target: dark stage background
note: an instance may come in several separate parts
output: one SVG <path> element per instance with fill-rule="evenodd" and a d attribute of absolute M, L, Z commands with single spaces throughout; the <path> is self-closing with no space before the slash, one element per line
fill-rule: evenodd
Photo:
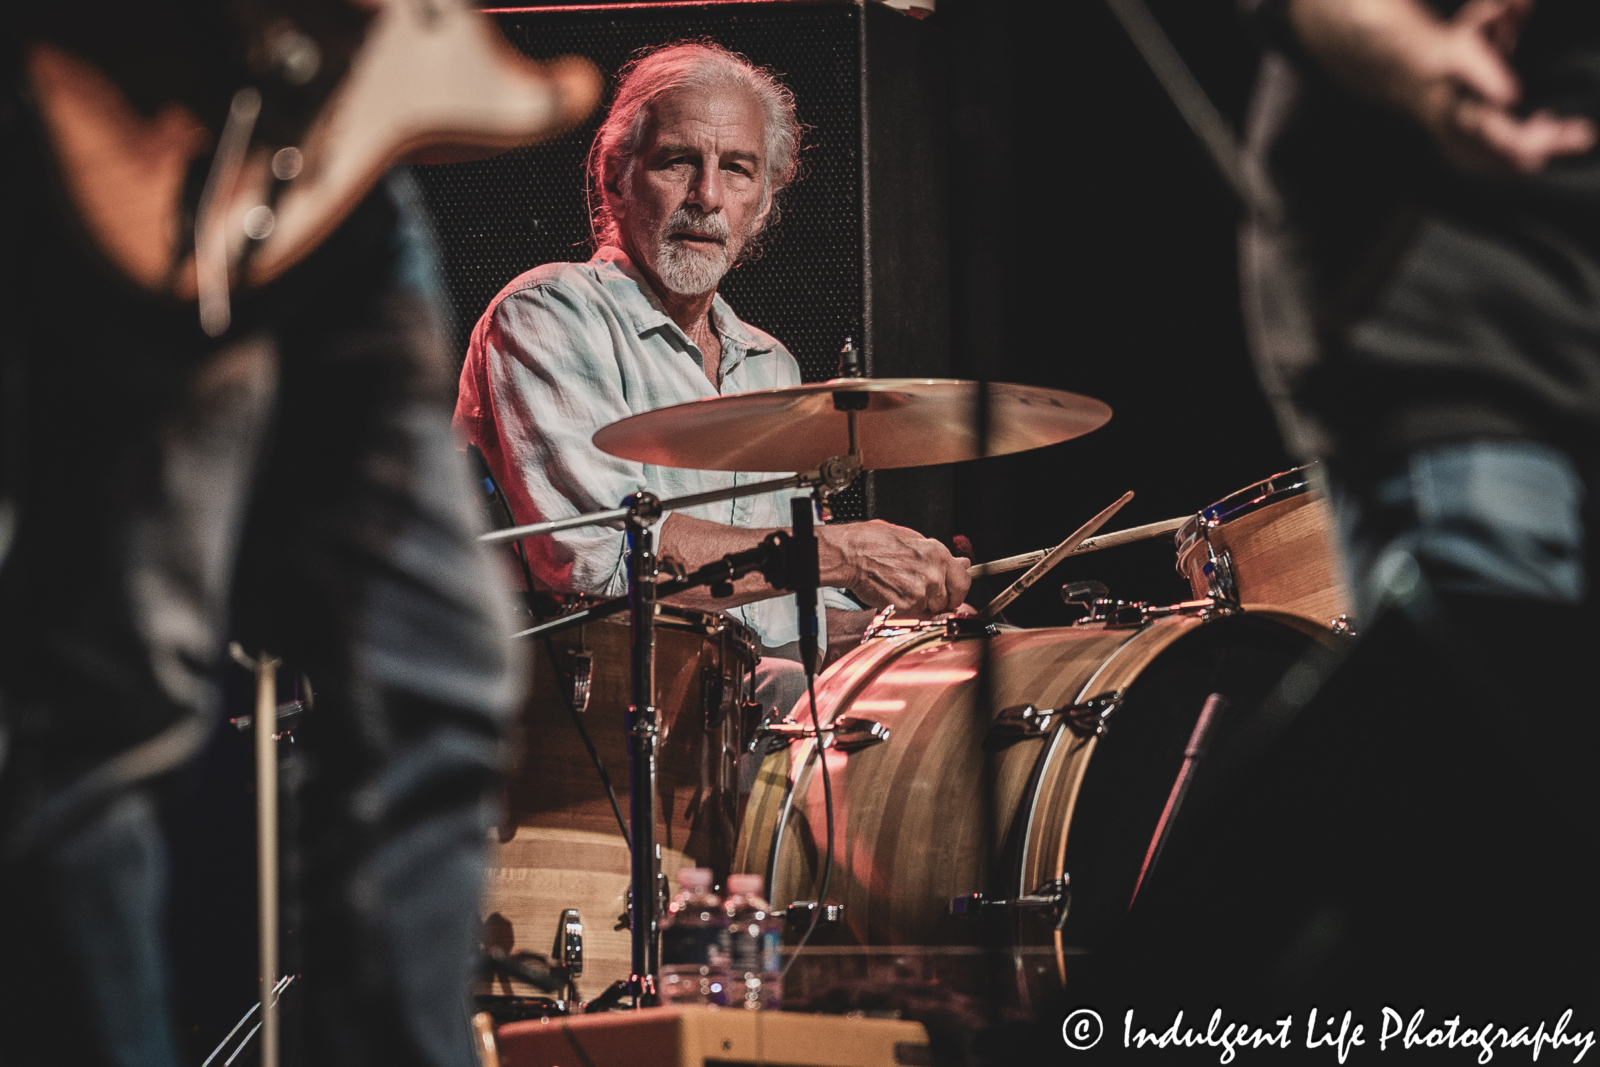
<path fill-rule="evenodd" d="M 950 0 L 939 5 L 950 83 L 954 355 L 959 373 L 1070 389 L 1102 398 L 1116 411 L 1112 422 L 1092 435 L 1041 451 L 957 469 L 957 510 L 983 559 L 1052 545 L 1128 488 L 1138 494 L 1110 525 L 1136 525 L 1190 512 L 1290 465 L 1253 376 L 1240 318 L 1234 237 L 1238 214 L 1232 196 L 1101 0 Z M 1149 0 L 1150 7 L 1213 99 L 1240 129 L 1258 55 L 1230 0 Z M 1171 543 L 1161 540 L 1070 560 L 1007 612 L 1012 621 L 1028 625 L 1060 624 L 1071 616 L 1054 592 L 1065 581 L 1098 578 L 1123 598 L 1168 602 L 1189 597 L 1188 586 L 1174 573 Z"/>
<path fill-rule="evenodd" d="M 879 472 L 879 496 L 913 497 L 928 478 L 955 481 L 954 517 L 934 535 L 965 533 L 983 560 L 1049 546 L 1129 488 L 1138 495 L 1109 525 L 1118 528 L 1188 513 L 1289 465 L 1251 372 L 1239 314 L 1234 244 L 1237 211 L 1227 190 L 1101 0 L 943 0 L 927 23 L 940 49 L 945 85 L 935 88 L 947 142 L 949 210 L 926 220 L 948 234 L 951 259 L 948 305 L 928 312 L 950 324 L 949 360 L 955 375 L 1066 388 L 1104 399 L 1117 413 L 1108 427 L 1051 449 L 930 473 Z M 1257 55 L 1229 0 L 1151 0 L 1152 9 L 1213 98 L 1237 126 L 1242 118 Z M 1058 624 L 1073 617 L 1054 594 L 1061 582 L 1096 577 L 1122 598 L 1168 602 L 1189 596 L 1165 539 L 1069 561 L 1007 612 L 1020 625 Z M 475 268 L 477 249 L 504 277 L 454 286 L 474 294 L 457 311 L 460 340 L 499 283 L 535 263 L 500 265 L 508 245 L 549 243 L 528 229 L 538 214 L 530 203 L 527 213 L 493 218 L 440 217 L 449 261 Z M 791 345 L 807 370 L 845 327 L 837 294 L 803 293 L 770 324 L 737 307 Z M 783 243 L 813 240 L 822 221 L 800 215 L 836 176 L 814 166 L 757 274 L 783 255 Z M 583 133 L 525 151 L 576 162 Z M 972 593 L 978 605 L 1004 584 L 996 578 Z M 818 72 L 796 71 L 791 79 L 802 92 Z M 562 258 L 585 258 L 573 235 Z M 442 183 L 419 168 L 431 198 Z M 839 137 L 839 130 L 818 128 L 813 143 Z M 732 296 L 747 280 L 736 272 L 727 285 Z M 802 116 L 815 123 L 817 112 L 801 97 Z"/>

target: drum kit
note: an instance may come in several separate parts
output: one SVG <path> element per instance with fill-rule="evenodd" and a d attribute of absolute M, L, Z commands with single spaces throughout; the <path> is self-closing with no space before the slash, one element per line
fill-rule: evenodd
<path fill-rule="evenodd" d="M 630 416 L 595 433 L 594 444 L 611 454 L 654 465 L 795 474 L 675 501 L 639 493 L 614 510 L 492 532 L 494 544 L 594 523 L 624 523 L 630 537 L 630 595 L 563 614 L 522 633 L 541 642 L 484 907 L 486 947 L 499 958 L 544 952 L 555 934 L 552 966 L 565 992 L 532 1012 L 651 999 L 656 927 L 669 878 L 684 865 L 759 874 L 793 926 L 825 920 L 825 934 L 804 951 L 787 996 L 798 1001 L 838 980 L 892 974 L 1012 990 L 1009 1001 L 1024 1008 L 1073 981 L 1075 961 L 1108 938 L 1152 867 L 1201 752 L 1260 705 L 1305 655 L 1341 645 L 1350 628 L 1327 505 L 1307 467 L 1266 479 L 1188 517 L 1096 535 L 1127 495 L 1055 548 L 971 566 L 973 577 L 1026 571 L 997 601 L 973 614 L 921 621 L 882 611 L 857 646 L 828 667 L 787 721 L 760 714 L 752 699 L 758 643 L 737 621 L 656 602 L 676 589 L 719 584 L 759 568 L 778 589 L 815 585 L 815 540 L 805 547 L 813 501 L 797 500 L 794 534 L 685 576 L 656 559 L 649 525 L 666 510 L 779 489 L 811 490 L 819 502 L 866 470 L 962 461 L 1055 444 L 1099 428 L 1112 414 L 1100 401 L 1058 390 L 966 381 L 845 377 L 814 384 L 712 398 Z M 1003 622 L 999 608 L 1068 555 L 1176 533 L 1178 571 L 1190 581 L 1195 599 L 1170 606 L 1113 601 L 1093 582 L 1062 590 L 1086 612 L 1074 625 L 1023 630 Z M 507 1010 L 528 989 L 503 972 L 479 987 L 480 998 Z M 603 767 L 630 767 L 627 825 Z M 814 900 L 822 866 L 831 867 L 827 900 Z"/>

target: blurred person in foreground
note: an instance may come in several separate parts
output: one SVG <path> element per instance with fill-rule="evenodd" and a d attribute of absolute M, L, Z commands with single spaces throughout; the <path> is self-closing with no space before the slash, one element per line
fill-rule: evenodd
<path fill-rule="evenodd" d="M 431 252 L 414 188 L 400 173 L 379 184 L 302 263 L 260 290 L 234 294 L 232 326 L 215 339 L 202 332 L 194 303 L 138 288 L 101 253 L 65 192 L 71 165 L 45 107 L 52 86 L 96 97 L 104 165 L 155 160 L 161 131 L 188 130 L 191 171 L 201 178 L 235 90 L 264 79 L 235 49 L 241 32 L 231 8 L 178 4 L 7 7 L 14 33 L 0 57 L 0 140 L 6 151 L 0 217 L 3 496 L 15 524 L 0 551 L 0 1056 L 6 1064 L 178 1064 L 165 945 L 167 852 L 159 810 L 170 774 L 193 758 L 215 726 L 214 675 L 230 625 L 247 649 L 285 657 L 312 678 L 317 700 L 295 733 L 304 754 L 300 838 L 285 856 L 284 872 L 297 872 L 306 1062 L 467 1067 L 475 1062 L 467 1005 L 491 807 L 484 794 L 502 765 L 502 731 L 518 695 L 508 641 L 510 613 L 476 537 L 480 518 L 449 424 L 451 366 L 436 316 Z M 296 10 L 340 29 L 323 40 L 324 58 L 358 41 L 369 12 L 334 3 Z M 198 179 L 182 205 L 193 215 Z"/>
<path fill-rule="evenodd" d="M 1249 118 L 1249 158 L 1282 197 L 1283 218 L 1252 218 L 1241 235 L 1241 266 L 1254 353 L 1291 448 L 1325 464 L 1361 634 L 1338 667 L 1305 663 L 1247 734 L 1213 754 L 1197 777 L 1160 867 L 1133 909 L 1116 981 L 1144 993 L 1280 1011 L 1339 998 L 1372 1016 L 1385 1003 L 1483 1010 L 1500 1022 L 1553 1025 L 1561 1006 L 1597 991 L 1591 962 L 1598 938 L 1587 855 L 1600 823 L 1600 782 L 1590 765 L 1600 720 L 1594 713 L 1595 478 L 1600 475 L 1600 160 L 1594 152 L 1600 104 L 1600 7 L 1582 0 L 1260 0 L 1252 14 L 1269 44 Z"/>

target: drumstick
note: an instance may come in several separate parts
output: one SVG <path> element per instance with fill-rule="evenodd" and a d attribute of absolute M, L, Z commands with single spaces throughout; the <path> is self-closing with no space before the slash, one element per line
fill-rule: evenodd
<path fill-rule="evenodd" d="M 995 617 L 1018 596 L 1046 574 L 1056 563 L 1079 547 L 1135 495 L 1130 490 L 1111 505 L 1095 516 L 1042 558 L 976 615 L 977 622 L 986 622 Z"/>
<path fill-rule="evenodd" d="M 1174 532 L 1193 516 L 1187 515 L 1130 528 L 1087 539 L 1070 554 L 1083 554 L 1165 535 Z M 1029 567 L 1046 557 L 1051 550 L 1037 550 L 1032 552 L 971 565 L 968 574 L 973 579 L 1007 573 Z"/>

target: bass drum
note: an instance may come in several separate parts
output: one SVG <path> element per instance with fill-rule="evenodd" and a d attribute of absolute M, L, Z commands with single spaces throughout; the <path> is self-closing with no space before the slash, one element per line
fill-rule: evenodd
<path fill-rule="evenodd" d="M 845 715 L 877 721 L 890 729 L 888 741 L 852 752 L 826 751 L 834 798 L 836 846 L 829 900 L 845 904 L 840 926 L 820 928 L 786 983 L 786 996 L 803 1001 L 842 981 L 864 978 L 937 979 L 964 992 L 988 994 L 1009 986 L 1023 1009 L 1072 979 L 1074 960 L 1102 943 L 1128 909 L 1139 873 L 1201 709 L 1212 693 L 1229 701 L 1211 744 L 1227 744 L 1297 662 L 1337 638 L 1311 620 L 1284 613 L 1252 612 L 1213 618 L 1174 614 L 1137 626 L 1084 625 L 952 638 L 941 627 L 868 640 L 834 665 L 816 686 L 823 723 Z M 804 740 L 766 758 L 743 820 L 736 869 L 765 875 L 776 906 L 813 897 L 826 841 L 823 787 L 813 742 Z M 985 653 L 990 661 L 990 700 L 979 700 Z"/>

